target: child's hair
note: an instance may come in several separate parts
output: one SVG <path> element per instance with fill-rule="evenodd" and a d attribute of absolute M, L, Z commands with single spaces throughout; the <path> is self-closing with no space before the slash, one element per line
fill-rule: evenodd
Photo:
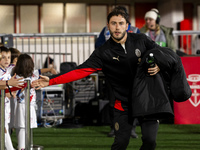
<path fill-rule="evenodd" d="M 4 46 L 0 46 L 0 52 L 6 52 L 7 53 L 11 51 L 6 47 Z"/>
<path fill-rule="evenodd" d="M 16 74 L 25 78 L 32 76 L 34 68 L 34 64 L 32 58 L 27 54 L 21 54 L 18 58 L 18 60 L 15 67 L 14 68 L 14 72 L 13 70 L 14 75 L 16 72 Z"/>
<path fill-rule="evenodd" d="M 2 56 L 1 53 L 1 49 L 0 51 L 0 62 L 1 60 Z M 4 46 L 3 43 L 0 43 L 0 47 Z"/>
<path fill-rule="evenodd" d="M 11 52 L 11 62 L 12 64 L 14 59 L 19 57 L 21 53 L 20 52 L 20 51 L 15 48 L 9 48 Z"/>
<path fill-rule="evenodd" d="M 4 52 L 8 53 L 9 51 L 10 53 L 10 50 L 2 45 L 0 45 L 0 62 L 2 58 L 2 57 L 1 53 Z"/>

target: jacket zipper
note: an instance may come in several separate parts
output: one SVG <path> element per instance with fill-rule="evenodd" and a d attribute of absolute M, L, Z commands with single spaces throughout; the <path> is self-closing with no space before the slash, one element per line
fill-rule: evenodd
<path fill-rule="evenodd" d="M 121 45 L 124 50 L 125 54 L 127 54 L 127 52 L 125 48 L 125 44 L 121 44 Z"/>
<path fill-rule="evenodd" d="M 124 51 L 126 55 L 127 53 L 126 49 L 125 48 Z"/>

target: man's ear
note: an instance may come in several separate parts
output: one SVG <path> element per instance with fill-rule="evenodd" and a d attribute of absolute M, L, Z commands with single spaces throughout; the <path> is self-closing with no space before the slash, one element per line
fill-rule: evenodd
<path fill-rule="evenodd" d="M 126 30 L 128 30 L 129 23 L 127 23 L 126 26 Z"/>

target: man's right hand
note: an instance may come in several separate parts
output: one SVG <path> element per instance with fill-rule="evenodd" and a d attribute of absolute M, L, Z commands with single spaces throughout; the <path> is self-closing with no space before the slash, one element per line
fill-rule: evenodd
<path fill-rule="evenodd" d="M 40 79 L 36 80 L 32 82 L 31 87 L 35 88 L 36 90 L 40 89 L 49 85 L 49 79 L 50 81 L 49 77 L 40 75 Z"/>

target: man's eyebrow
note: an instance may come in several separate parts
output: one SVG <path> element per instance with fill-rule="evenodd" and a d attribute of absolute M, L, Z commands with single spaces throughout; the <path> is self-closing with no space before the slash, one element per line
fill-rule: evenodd
<path fill-rule="evenodd" d="M 124 23 L 124 21 L 118 21 L 120 22 L 115 21 L 111 21 L 111 23 Z"/>

